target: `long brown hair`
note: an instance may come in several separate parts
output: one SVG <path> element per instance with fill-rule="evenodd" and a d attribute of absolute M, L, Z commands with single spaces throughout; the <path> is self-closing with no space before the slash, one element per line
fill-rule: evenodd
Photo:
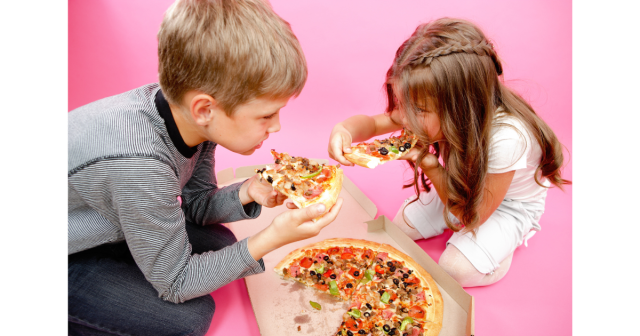
<path fill-rule="evenodd" d="M 491 134 L 497 109 L 522 121 L 542 149 L 542 156 L 535 175 L 537 185 L 544 186 L 540 180 L 545 177 L 554 185 L 561 187 L 572 182 L 561 178 L 560 172 L 563 162 L 562 146 L 549 126 L 539 117 L 525 100 L 501 82 L 502 66 L 492 44 L 474 23 L 459 19 L 443 18 L 418 26 L 412 36 L 397 49 L 395 60 L 387 73 L 386 88 L 388 104 L 387 114 L 398 108 L 405 115 L 409 129 L 417 135 L 422 146 L 417 162 L 421 161 L 430 151 L 443 161 L 447 200 L 445 204 L 445 213 L 455 210 L 462 213 L 460 221 L 464 226 L 463 232 L 473 232 L 481 224 L 478 210 L 482 201 L 488 167 L 488 158 Z M 435 110 L 426 113 L 437 113 L 445 141 L 434 142 L 423 129 L 420 116 L 427 100 L 432 100 Z M 413 181 L 403 187 L 413 187 L 419 196 L 421 186 L 429 192 L 431 183 L 421 170 L 410 162 L 414 172 Z M 455 231 L 461 231 L 460 227 L 451 222 L 448 216 L 444 216 L 447 226 Z"/>

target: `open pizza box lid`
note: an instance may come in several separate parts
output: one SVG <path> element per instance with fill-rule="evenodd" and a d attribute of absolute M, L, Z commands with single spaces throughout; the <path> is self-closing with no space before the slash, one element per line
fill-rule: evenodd
<path fill-rule="evenodd" d="M 389 244 L 410 256 L 426 270 L 435 280 L 441 293 L 444 304 L 443 326 L 439 336 L 469 336 L 474 334 L 474 299 L 470 295 L 411 239 L 385 216 L 374 219 L 377 213 L 377 208 L 352 181 L 345 176 L 340 196 L 343 200 L 343 206 L 336 220 L 323 229 L 318 236 L 286 245 L 264 256 L 265 272 L 244 278 L 261 335 L 334 335 L 342 321 L 342 316 L 348 309 L 347 303 L 291 280 L 283 280 L 273 270 L 277 263 L 293 250 L 315 242 L 331 238 L 351 238 L 362 239 Z M 268 226 L 277 215 L 287 210 L 284 206 L 273 208 L 263 207 L 261 215 L 257 218 L 227 224 L 239 240 L 254 235 Z M 235 172 L 230 168 L 218 172 L 217 177 L 220 187 L 245 180 L 255 174 L 255 169 L 262 168 L 266 165 L 238 167 Z M 309 301 L 319 302 L 323 308 L 319 311 L 311 307 Z M 328 164 L 327 159 L 313 159 L 318 162 Z"/>

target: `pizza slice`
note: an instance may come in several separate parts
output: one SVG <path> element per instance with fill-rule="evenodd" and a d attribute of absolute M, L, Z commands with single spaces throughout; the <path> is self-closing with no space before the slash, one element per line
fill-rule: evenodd
<path fill-rule="evenodd" d="M 274 189 L 285 195 L 299 208 L 303 208 L 315 204 L 321 203 L 325 204 L 327 212 L 335 204 L 342 188 L 343 176 L 343 172 L 338 165 L 329 165 L 319 164 L 313 160 L 301 157 L 293 157 L 286 153 L 278 153 L 274 150 L 270 150 L 276 163 L 255 171 L 275 188 Z"/>
<path fill-rule="evenodd" d="M 441 324 L 443 315 L 443 301 L 439 290 L 433 278 L 409 256 L 387 244 L 380 244 L 379 251 L 371 268 L 375 272 L 377 281 L 372 281 L 368 287 L 370 293 L 380 294 L 380 300 L 385 306 L 377 305 L 381 309 L 393 310 L 396 315 L 403 317 L 409 317 L 418 321 Z"/>
<path fill-rule="evenodd" d="M 364 167 L 373 169 L 377 166 L 389 161 L 396 160 L 401 157 L 411 148 L 417 143 L 418 139 L 414 134 L 404 128 L 398 137 L 392 136 L 386 139 L 380 140 L 376 139 L 372 142 L 363 142 L 351 147 L 352 153 L 345 153 L 344 157 L 351 162 Z"/>

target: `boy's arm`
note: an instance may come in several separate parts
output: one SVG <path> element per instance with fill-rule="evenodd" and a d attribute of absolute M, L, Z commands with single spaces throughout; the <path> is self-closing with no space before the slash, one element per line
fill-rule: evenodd
<path fill-rule="evenodd" d="M 181 194 L 179 182 L 170 166 L 153 158 L 122 158 L 117 160 L 107 160 L 89 166 L 69 177 L 69 182 L 88 204 L 101 215 L 120 227 L 134 259 L 146 278 L 158 292 L 160 297 L 166 300 L 177 303 L 207 294 L 232 281 L 246 276 L 263 272 L 264 266 L 262 260 L 255 261 L 248 247 L 248 238 L 219 250 L 198 254 L 192 253 L 185 227 L 185 218 L 176 197 Z"/>
<path fill-rule="evenodd" d="M 344 165 L 353 166 L 353 164 L 344 157 L 343 153 L 351 153 L 351 143 L 364 141 L 376 136 L 385 134 L 402 129 L 402 124 L 398 119 L 398 114 L 395 110 L 391 115 L 384 114 L 380 114 L 372 116 L 362 115 L 355 115 L 335 125 L 330 136 L 328 150 L 330 157 Z"/>
<path fill-rule="evenodd" d="M 248 219 L 257 218 L 261 212 L 261 206 L 255 202 L 251 202 L 243 204 L 240 193 L 242 187 L 245 181 L 236 183 L 223 188 L 218 188 L 216 177 L 214 171 L 214 154 L 216 145 L 212 143 L 205 143 L 201 151 L 193 171 L 192 176 L 182 190 L 183 209 L 187 220 L 200 225 L 205 225 L 215 223 L 225 223 Z"/>

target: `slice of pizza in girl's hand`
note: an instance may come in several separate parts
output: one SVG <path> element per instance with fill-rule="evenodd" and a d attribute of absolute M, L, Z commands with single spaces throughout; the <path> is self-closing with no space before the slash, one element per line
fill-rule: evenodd
<path fill-rule="evenodd" d="M 346 159 L 355 164 L 372 169 L 386 162 L 396 160 L 400 158 L 409 151 L 412 147 L 416 145 L 418 138 L 408 130 L 403 129 L 399 137 L 392 136 L 388 138 L 380 140 L 376 139 L 372 142 L 363 142 L 351 147 L 352 152 L 343 154 Z"/>
<path fill-rule="evenodd" d="M 268 165 L 264 168 L 255 170 L 259 175 L 273 186 L 275 190 L 285 195 L 299 208 L 304 208 L 315 204 L 322 203 L 326 206 L 327 213 L 336 202 L 342 188 L 343 178 L 343 172 L 339 165 L 330 165 L 320 164 L 311 159 L 300 157 L 292 157 L 287 152 L 279 153 L 272 149 L 271 152 L 276 163 Z"/>

